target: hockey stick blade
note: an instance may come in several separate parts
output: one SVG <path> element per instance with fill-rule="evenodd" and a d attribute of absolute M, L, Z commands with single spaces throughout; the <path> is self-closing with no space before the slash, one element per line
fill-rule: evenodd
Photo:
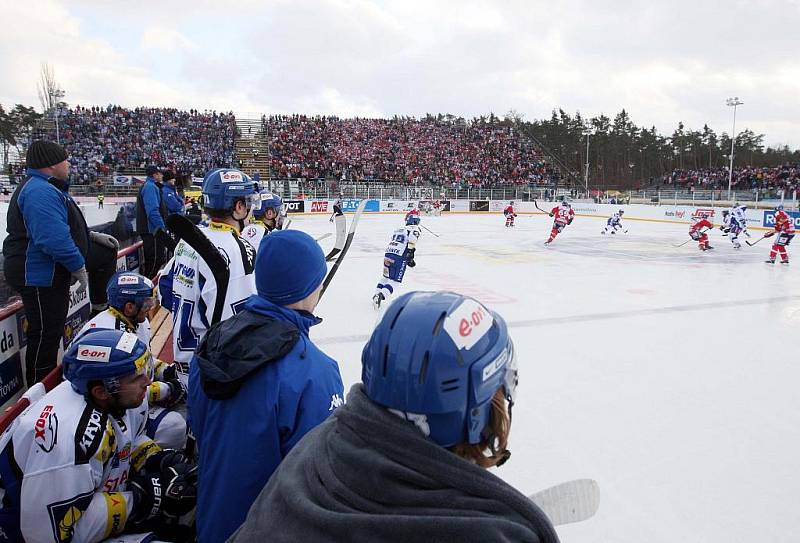
<path fill-rule="evenodd" d="M 359 203 L 347 234 L 345 242 L 333 265 L 324 280 L 320 297 L 321 298 L 324 294 L 332 280 L 347 253 L 352 243 L 359 220 L 367 204 L 367 199 L 364 199 Z"/>
<path fill-rule="evenodd" d="M 598 483 L 591 479 L 576 479 L 559 484 L 528 496 L 548 517 L 554 526 L 584 521 L 594 516 L 599 507 L 600 499 L 600 491 Z"/>
<path fill-rule="evenodd" d="M 214 276 L 217 286 L 217 292 L 211 325 L 219 322 L 224 307 L 230 275 L 229 265 L 216 246 L 192 223 L 184 216 L 177 214 L 167 216 L 166 223 L 168 227 L 178 239 L 186 242 L 206 263 Z"/>
<path fill-rule="evenodd" d="M 336 235 L 336 239 L 333 247 L 326 257 L 326 262 L 332 261 L 343 248 L 346 238 L 346 217 L 342 214 L 340 215 L 335 215 L 334 220 Z"/>
<path fill-rule="evenodd" d="M 764 239 L 765 239 L 766 236 L 762 236 L 762 237 L 751 243 L 749 240 L 745 240 L 745 243 L 749 246 L 753 246 L 755 245 Z"/>

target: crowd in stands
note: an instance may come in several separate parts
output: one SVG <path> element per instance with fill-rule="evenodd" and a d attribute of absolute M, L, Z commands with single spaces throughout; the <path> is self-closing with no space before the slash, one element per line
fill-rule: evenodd
<path fill-rule="evenodd" d="M 112 172 L 143 168 L 147 165 L 154 164 L 181 174 L 203 175 L 208 169 L 219 166 L 231 166 L 233 159 L 236 125 L 233 113 L 201 112 L 193 109 L 188 111 L 166 108 L 141 108 L 129 109 L 110 105 L 106 107 L 77 107 L 64 111 L 60 117 L 61 140 L 68 152 L 73 168 L 73 181 L 85 184 Z"/>
<path fill-rule="evenodd" d="M 553 173 L 530 140 L 501 124 L 477 121 L 468 122 L 428 118 L 419 120 L 408 118 L 380 119 L 341 119 L 336 117 L 293 115 L 276 115 L 262 118 L 263 127 L 270 140 L 271 166 L 274 177 L 332 178 L 354 180 L 392 180 L 412 184 L 433 184 L 443 186 L 488 187 L 499 184 L 544 184 L 550 182 Z"/>
<path fill-rule="evenodd" d="M 732 186 L 733 190 L 745 191 L 776 192 L 782 190 L 790 193 L 800 188 L 800 163 L 787 163 L 779 166 L 769 167 L 754 167 L 746 166 L 733 169 Z M 728 168 L 706 168 L 695 170 L 674 170 L 657 179 L 653 184 L 661 188 L 673 188 L 695 190 L 713 190 L 728 189 L 729 173 Z"/>

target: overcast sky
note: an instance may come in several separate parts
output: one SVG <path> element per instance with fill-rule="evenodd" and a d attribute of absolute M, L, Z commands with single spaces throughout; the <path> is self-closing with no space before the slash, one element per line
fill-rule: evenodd
<path fill-rule="evenodd" d="M 766 143 L 800 146 L 800 0 L 711 2 L 676 0 L 670 2 L 579 0 L 480 2 L 462 1 L 269 0 L 187 1 L 0 0 L 3 21 L 0 41 L 0 104 L 37 104 L 36 83 L 42 61 L 50 63 L 70 105 L 168 106 L 264 113 L 335 114 L 341 116 L 381 116 L 450 113 L 467 117 L 516 110 L 530 120 L 548 116 L 554 107 L 591 116 L 603 113 L 612 116 L 625 107 L 637 125 L 655 126 L 668 135 L 680 121 L 697 130 L 707 123 L 719 133 L 731 131 L 732 111 L 725 104 L 726 97 L 737 96 L 744 102 L 737 112 L 737 133 L 746 127 L 766 135 Z"/>

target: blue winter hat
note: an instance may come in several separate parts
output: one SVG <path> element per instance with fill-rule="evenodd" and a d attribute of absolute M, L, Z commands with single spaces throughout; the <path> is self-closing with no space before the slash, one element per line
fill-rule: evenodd
<path fill-rule="evenodd" d="M 310 235 L 298 230 L 280 230 L 269 234 L 263 238 L 257 253 L 255 272 L 256 287 L 258 295 L 278 305 L 285 306 L 302 300 L 315 291 L 322 283 L 327 272 L 325 257 L 320 246 Z"/>

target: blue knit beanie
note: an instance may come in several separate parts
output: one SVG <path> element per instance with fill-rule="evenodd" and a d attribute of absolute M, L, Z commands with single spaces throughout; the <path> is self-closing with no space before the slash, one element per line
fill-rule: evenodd
<path fill-rule="evenodd" d="M 324 254 L 320 246 L 310 235 L 298 230 L 280 230 L 269 234 L 263 238 L 257 253 L 255 272 L 256 287 L 258 295 L 278 305 L 285 306 L 303 300 L 318 288 L 324 280 L 327 270 Z"/>

